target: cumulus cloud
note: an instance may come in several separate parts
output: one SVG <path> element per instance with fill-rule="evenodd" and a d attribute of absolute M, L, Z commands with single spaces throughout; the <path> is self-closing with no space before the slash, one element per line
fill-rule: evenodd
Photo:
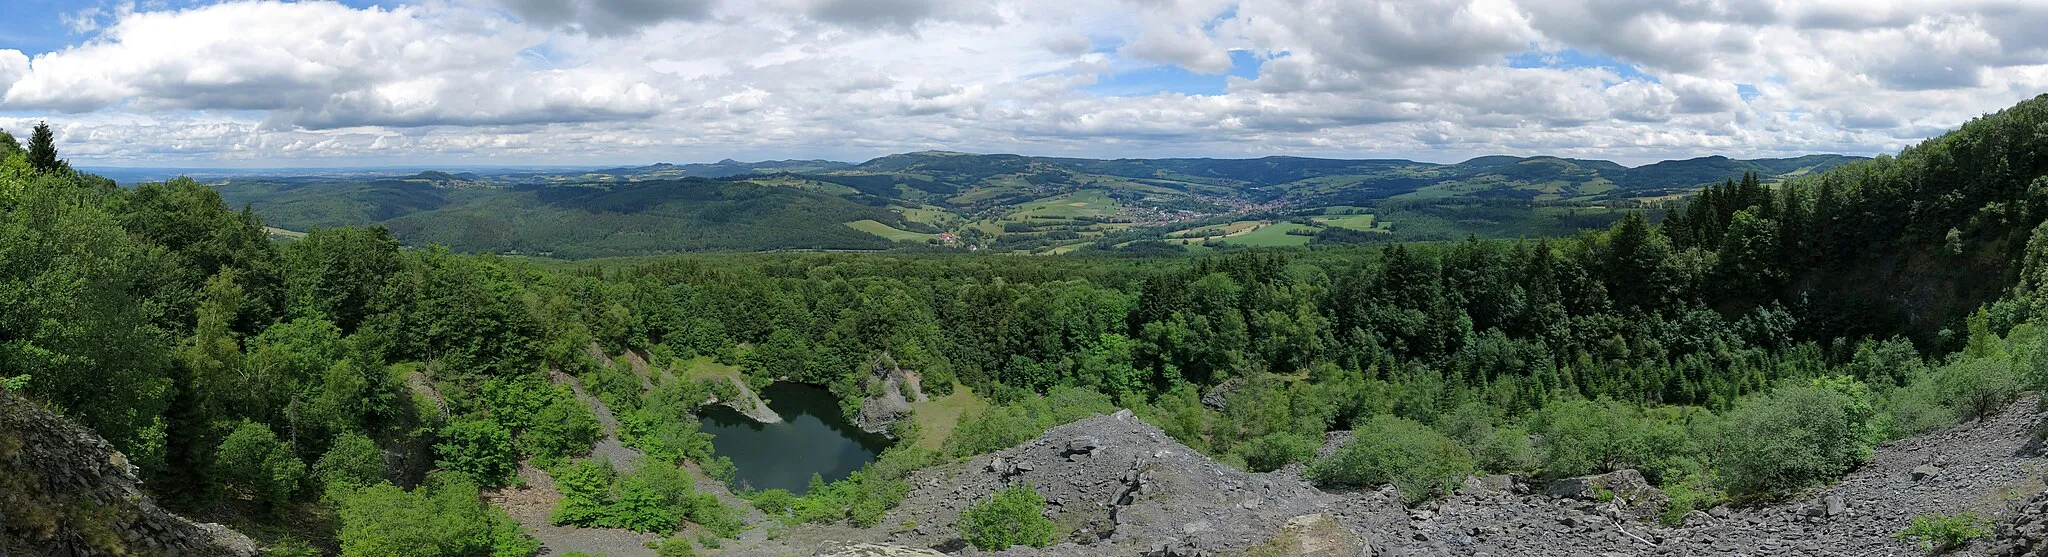
<path fill-rule="evenodd" d="M 0 109 L 13 116 L 56 118 L 79 160 L 178 161 L 295 159 L 617 161 L 782 157 L 862 158 L 889 152 L 933 148 L 1094 156 L 1397 156 L 1441 160 L 1504 152 L 1643 160 L 1672 156 L 1885 152 L 2048 88 L 2048 4 L 2021 0 L 1125 0 L 421 0 L 385 8 L 310 2 L 237 1 L 184 8 L 105 9 L 62 16 L 94 26 L 71 46 L 48 52 L 0 51 Z"/>
<path fill-rule="evenodd" d="M 701 20 L 710 16 L 712 6 L 716 0 L 497 0 L 501 5 L 526 22 L 542 26 L 553 26 L 596 35 L 619 35 L 630 34 L 646 27 L 677 20 Z"/>

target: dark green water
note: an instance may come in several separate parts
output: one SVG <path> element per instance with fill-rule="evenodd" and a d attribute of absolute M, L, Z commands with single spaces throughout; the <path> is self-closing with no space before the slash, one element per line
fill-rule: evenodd
<path fill-rule="evenodd" d="M 890 443 L 886 437 L 862 431 L 842 418 L 836 398 L 824 388 L 792 383 L 774 383 L 760 392 L 771 408 L 785 420 L 781 424 L 761 424 L 721 405 L 706 406 L 700 410 L 702 431 L 715 435 L 713 443 L 716 454 L 730 458 L 736 466 L 736 478 L 741 484 L 759 489 L 782 488 L 803 496 L 814 473 L 828 482 L 844 478 L 873 460 Z"/>

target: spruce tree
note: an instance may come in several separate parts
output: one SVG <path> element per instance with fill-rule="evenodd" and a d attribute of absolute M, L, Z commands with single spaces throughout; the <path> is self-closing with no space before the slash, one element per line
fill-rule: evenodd
<path fill-rule="evenodd" d="M 29 160 L 31 167 L 40 172 L 48 172 L 69 167 L 66 163 L 58 159 L 54 141 L 53 133 L 46 122 L 40 122 L 34 127 L 28 149 Z"/>

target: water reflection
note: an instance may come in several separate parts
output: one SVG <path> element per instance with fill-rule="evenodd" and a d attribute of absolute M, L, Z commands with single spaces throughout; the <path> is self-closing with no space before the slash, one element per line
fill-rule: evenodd
<path fill-rule="evenodd" d="M 861 431 L 842 418 L 837 401 L 826 389 L 794 383 L 776 383 L 760 391 L 772 409 L 785 420 L 780 424 L 761 424 L 723 406 L 706 406 L 701 413 L 702 430 L 715 436 L 713 444 L 718 455 L 730 458 L 736 466 L 736 478 L 741 484 L 760 489 L 783 488 L 799 495 L 805 494 L 811 475 L 820 474 L 827 482 L 844 478 L 875 458 L 890 443 L 885 437 Z"/>

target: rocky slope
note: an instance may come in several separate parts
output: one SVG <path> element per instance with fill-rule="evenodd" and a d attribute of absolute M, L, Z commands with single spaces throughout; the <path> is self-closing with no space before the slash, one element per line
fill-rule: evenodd
<path fill-rule="evenodd" d="M 12 393 L 0 389 L 0 556 L 184 555 L 249 557 L 258 553 L 252 540 L 221 525 L 195 523 L 158 507 L 141 489 L 135 467 L 103 438 Z"/>
<path fill-rule="evenodd" d="M 1655 521 L 1664 497 L 1632 471 L 1539 484 L 1508 476 L 1474 477 L 1459 494 L 1415 508 L 1401 506 L 1391 490 L 1333 493 L 1314 488 L 1300 478 L 1298 467 L 1264 474 L 1246 473 L 1211 461 L 1123 411 L 1062 426 L 1023 446 L 918 472 L 905 502 L 874 529 L 807 526 L 793 528 L 778 541 L 734 547 L 731 555 L 980 555 L 957 538 L 956 520 L 965 508 L 1007 484 L 1028 483 L 1049 500 L 1048 515 L 1069 534 L 1047 549 L 1014 548 L 999 555 L 1144 555 L 1545 556 L 1708 555 L 1908 556 L 1926 553 L 1894 536 L 1918 514 L 1975 512 L 1994 524 L 1997 535 L 1955 550 L 1954 555 L 2035 555 L 2048 548 L 2048 495 L 2041 495 L 2044 460 L 2032 435 L 2043 419 L 2030 398 L 1987 420 L 1880 446 L 1871 461 L 1838 482 L 1777 504 L 1750 508 L 1721 507 L 1688 515 L 1681 526 L 1668 526 Z M 1334 434 L 1330 448 L 1349 436 Z"/>

